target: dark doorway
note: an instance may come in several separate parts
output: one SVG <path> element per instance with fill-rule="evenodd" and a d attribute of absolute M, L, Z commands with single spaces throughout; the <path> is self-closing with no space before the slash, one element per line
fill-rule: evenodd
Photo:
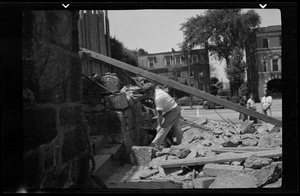
<path fill-rule="evenodd" d="M 267 88 L 270 93 L 270 95 L 271 95 L 273 99 L 281 99 L 282 97 L 282 80 L 280 79 L 272 79 L 274 80 L 270 80 L 267 84 Z"/>

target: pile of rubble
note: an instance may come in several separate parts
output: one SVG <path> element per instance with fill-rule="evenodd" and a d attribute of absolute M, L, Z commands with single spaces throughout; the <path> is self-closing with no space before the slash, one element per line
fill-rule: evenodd
<path fill-rule="evenodd" d="M 189 120 L 182 121 L 182 130 L 184 133 L 184 138 L 181 145 L 165 148 L 160 151 L 151 147 L 143 146 L 133 146 L 131 150 L 132 158 L 132 164 L 136 165 L 141 168 L 138 176 L 140 181 L 146 180 L 155 181 L 167 180 L 181 184 L 183 188 L 255 188 L 280 187 L 282 175 L 282 128 L 266 123 L 259 126 L 248 120 L 244 122 L 239 126 L 227 123 L 211 121 L 205 119 L 201 121 Z"/>

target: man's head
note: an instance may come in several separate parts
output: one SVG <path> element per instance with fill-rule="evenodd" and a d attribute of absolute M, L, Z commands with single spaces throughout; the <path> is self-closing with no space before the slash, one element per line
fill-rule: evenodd
<path fill-rule="evenodd" d="M 143 90 L 144 90 L 146 95 L 149 97 L 153 97 L 153 96 L 155 92 L 155 85 L 152 83 L 147 83 L 143 86 Z"/>
<path fill-rule="evenodd" d="M 263 94 L 264 96 L 268 96 L 269 94 L 268 90 L 264 90 Z"/>

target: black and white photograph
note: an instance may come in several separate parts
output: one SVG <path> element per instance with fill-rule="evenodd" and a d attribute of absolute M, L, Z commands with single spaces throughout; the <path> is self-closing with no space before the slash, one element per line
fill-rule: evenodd
<path fill-rule="evenodd" d="M 296 42 L 296 29 L 292 30 L 289 39 L 285 34 L 287 28 L 296 18 L 287 19 L 287 10 L 269 2 L 251 3 L 250 7 L 224 6 L 220 3 L 195 3 L 189 6 L 179 3 L 167 4 L 158 9 L 150 4 L 131 6 L 112 4 L 90 3 L 86 8 L 83 4 L 56 2 L 53 9 L 42 9 L 41 4 L 30 10 L 30 5 L 20 10 L 20 30 L 19 44 L 20 56 L 18 76 L 22 95 L 19 107 L 14 114 L 5 103 L 14 103 L 14 98 L 7 102 L 8 92 L 1 102 L 4 107 L 3 114 L 8 111 L 11 117 L 18 113 L 21 123 L 13 121 L 9 123 L 3 118 L 2 132 L 21 136 L 12 143 L 3 137 L 3 141 L 16 145 L 22 150 L 18 154 L 21 183 L 16 190 L 11 190 L 4 177 L 2 183 L 9 189 L 3 192 L 32 193 L 101 193 L 105 192 L 154 193 L 158 192 L 203 193 L 224 192 L 234 190 L 241 192 L 284 192 L 285 184 L 298 179 L 298 174 L 291 175 L 289 164 L 293 155 L 297 163 L 296 149 L 289 146 L 297 146 L 298 136 L 297 111 L 287 109 L 296 107 L 297 94 L 288 95 L 285 91 L 298 91 L 294 88 L 287 90 L 287 86 L 297 85 L 297 75 L 285 75 L 285 69 L 296 70 L 297 56 L 291 58 L 284 49 L 290 46 L 286 43 Z M 12 68 L 4 68 L 5 79 L 2 90 L 11 89 L 12 80 L 8 75 L 14 72 Z M 8 176 L 13 167 L 3 158 L 3 172 Z M 15 47 L 3 36 L 2 52 L 6 46 Z M 16 128 L 19 123 L 19 130 L 10 133 L 10 129 Z M 14 25 L 8 18 L 7 26 Z M 14 50 L 7 56 L 13 57 Z M 10 153 L 4 148 L 5 156 Z"/>

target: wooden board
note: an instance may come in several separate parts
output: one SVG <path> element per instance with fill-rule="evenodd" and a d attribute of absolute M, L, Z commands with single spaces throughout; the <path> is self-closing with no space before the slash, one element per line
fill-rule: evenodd
<path fill-rule="evenodd" d="M 228 155 L 229 154 L 223 155 L 219 155 L 211 157 L 200 157 L 192 159 L 167 160 L 162 162 L 161 165 L 162 168 L 167 168 L 185 166 L 204 165 L 210 163 L 220 163 L 225 162 L 242 161 L 253 155 L 258 155 L 256 156 L 264 158 L 281 157 L 282 155 L 282 149 L 275 149 L 277 150 L 272 150 L 257 152 L 249 152 L 245 153 Z"/>
<path fill-rule="evenodd" d="M 89 50 L 83 49 L 84 52 L 90 53 L 92 59 L 96 61 L 104 62 L 116 67 L 123 69 L 135 74 L 142 76 L 158 83 L 163 84 L 172 88 L 185 92 L 204 99 L 214 103 L 218 104 L 235 111 L 240 112 L 264 121 L 282 127 L 282 121 L 263 114 L 247 108 L 238 104 L 222 99 L 210 94 L 192 87 L 182 84 L 173 80 L 168 79 L 162 76 L 157 75 L 148 71 L 138 68 L 128 64 L 106 56 Z"/>
<path fill-rule="evenodd" d="M 214 152 L 222 153 L 223 152 L 254 152 L 270 150 L 275 150 L 276 148 L 257 147 L 230 147 L 220 148 L 216 148 L 210 147 L 209 149 Z"/>
<path fill-rule="evenodd" d="M 118 188 L 131 189 L 182 189 L 182 183 L 168 180 L 127 180 L 129 181 L 119 182 L 106 182 L 106 186 L 109 188 L 113 188 L 118 189 Z"/>

